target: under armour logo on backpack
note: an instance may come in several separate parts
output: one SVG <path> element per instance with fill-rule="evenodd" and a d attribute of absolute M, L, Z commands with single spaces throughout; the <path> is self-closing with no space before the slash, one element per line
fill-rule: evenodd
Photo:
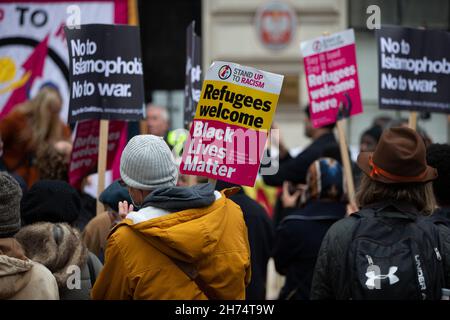
<path fill-rule="evenodd" d="M 381 289 L 381 280 L 388 278 L 389 280 L 389 284 L 392 285 L 396 283 L 400 280 L 395 274 L 395 273 L 398 269 L 399 268 L 395 266 L 391 266 L 387 275 L 382 275 L 379 266 L 375 265 L 369 265 L 367 269 L 366 276 L 368 278 L 365 284 L 366 284 L 367 288 L 371 290 L 374 289 Z"/>

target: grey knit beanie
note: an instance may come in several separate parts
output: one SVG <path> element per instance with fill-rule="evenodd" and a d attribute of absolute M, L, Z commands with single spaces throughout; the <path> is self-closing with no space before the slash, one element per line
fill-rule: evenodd
<path fill-rule="evenodd" d="M 0 172 L 0 238 L 4 238 L 13 236 L 19 230 L 21 225 L 20 214 L 20 202 L 22 195 L 22 191 L 18 183 L 12 176 L 5 172 Z"/>
<path fill-rule="evenodd" d="M 157 188 L 175 186 L 177 181 L 178 171 L 172 154 L 168 146 L 162 137 L 151 135 L 137 135 L 130 140 L 124 149 L 121 156 L 120 167 L 120 172 L 122 180 L 130 187 L 142 190 L 152 190 Z"/>

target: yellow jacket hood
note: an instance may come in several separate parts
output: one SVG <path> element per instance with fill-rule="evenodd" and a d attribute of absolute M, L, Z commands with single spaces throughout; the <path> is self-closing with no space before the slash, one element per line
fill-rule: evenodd
<path fill-rule="evenodd" d="M 142 236 L 153 246 L 165 254 L 176 259 L 191 263 L 195 263 L 215 250 L 218 243 L 222 238 L 227 222 L 230 216 L 224 213 L 226 197 L 222 196 L 206 209 L 201 209 L 195 208 L 182 211 L 175 214 L 169 214 L 165 216 L 136 224 L 132 224 L 129 219 L 124 222 Z"/>
<path fill-rule="evenodd" d="M 93 299 L 110 299 L 206 299 L 205 295 L 194 282 L 189 279 L 179 267 L 174 264 L 172 259 L 180 260 L 195 266 L 201 278 L 215 293 L 219 299 L 245 299 L 245 286 L 250 282 L 250 254 L 247 231 L 240 207 L 227 198 L 239 189 L 229 189 L 221 192 L 220 197 L 205 207 L 188 209 L 165 214 L 137 223 L 130 219 L 126 219 L 111 231 L 106 252 L 105 266 L 93 290 Z"/>

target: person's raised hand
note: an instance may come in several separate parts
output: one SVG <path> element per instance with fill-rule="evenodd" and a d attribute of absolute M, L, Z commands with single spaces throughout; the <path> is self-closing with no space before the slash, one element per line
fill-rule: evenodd
<path fill-rule="evenodd" d="M 302 195 L 306 187 L 305 185 L 299 185 L 299 186 L 293 194 L 290 193 L 289 188 L 290 182 L 286 181 L 283 184 L 283 190 L 281 198 L 282 203 L 284 208 L 293 208 L 297 206 L 299 197 Z"/>
<path fill-rule="evenodd" d="M 118 203 L 119 213 L 119 218 L 123 220 L 123 218 L 124 220 L 130 211 L 131 213 L 134 209 L 132 204 L 128 205 L 128 203 L 125 199 L 125 201 L 121 201 Z"/>

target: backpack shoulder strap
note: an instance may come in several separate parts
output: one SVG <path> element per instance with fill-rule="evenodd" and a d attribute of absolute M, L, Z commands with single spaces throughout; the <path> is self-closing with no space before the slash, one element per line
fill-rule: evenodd
<path fill-rule="evenodd" d="M 350 216 L 344 219 L 348 219 L 347 223 L 347 227 L 345 231 L 340 233 L 340 241 L 341 245 L 340 258 L 342 262 L 341 269 L 336 279 L 336 288 L 337 298 L 340 300 L 352 299 L 353 295 L 351 283 L 347 280 L 352 273 L 353 267 L 351 253 L 351 249 L 353 240 L 355 239 L 356 233 L 363 219 L 361 213 L 364 209 L 356 213 L 351 214 Z"/>
<path fill-rule="evenodd" d="M 169 258 L 181 271 L 187 275 L 190 280 L 194 281 L 200 290 L 206 295 L 209 300 L 216 300 L 218 299 L 213 291 L 210 287 L 199 275 L 197 268 L 192 264 L 176 259 L 165 254 L 152 245 L 151 241 L 147 241 L 148 244 L 152 246 L 162 254 Z M 122 223 L 116 226 L 114 230 L 120 227 L 125 226 L 130 226 L 126 223 Z M 233 189 L 239 189 L 238 187 Z"/>
<path fill-rule="evenodd" d="M 416 226 L 429 237 L 432 242 L 433 246 L 438 246 L 439 249 L 440 247 L 440 240 L 439 227 L 440 223 L 436 223 L 435 221 L 431 221 L 430 219 L 420 216 L 417 220 Z"/>
<path fill-rule="evenodd" d="M 440 216 L 436 214 L 433 214 L 430 218 L 429 217 L 430 221 L 436 225 L 442 225 L 448 227 L 446 228 L 450 228 L 450 221 L 448 218 Z"/>
<path fill-rule="evenodd" d="M 199 275 L 198 271 L 194 265 L 174 258 L 173 257 L 169 257 L 176 266 L 188 276 L 191 280 L 195 282 L 199 289 L 206 295 L 209 300 L 216 300 L 218 299 L 211 289 L 207 284 Z"/>

